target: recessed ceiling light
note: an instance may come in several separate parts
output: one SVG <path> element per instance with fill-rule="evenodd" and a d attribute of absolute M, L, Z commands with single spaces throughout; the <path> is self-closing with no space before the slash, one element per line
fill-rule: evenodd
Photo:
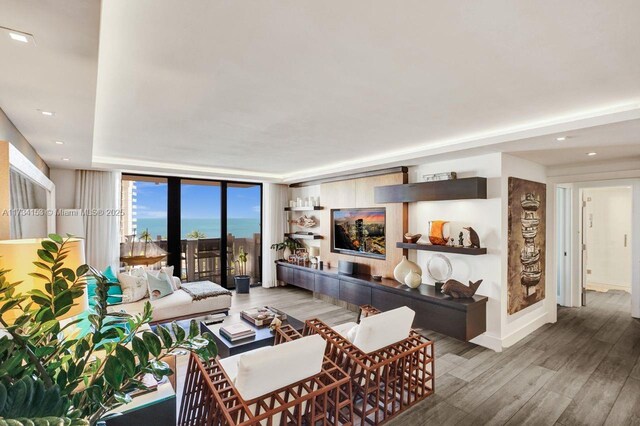
<path fill-rule="evenodd" d="M 590 152 L 586 154 L 589 156 L 594 156 L 598 154 L 595 152 Z"/>
<path fill-rule="evenodd" d="M 0 26 L 0 33 L 7 35 L 11 40 L 24 44 L 33 45 L 35 46 L 35 40 L 32 34 L 5 27 Z"/>
<path fill-rule="evenodd" d="M 55 115 L 55 113 L 50 111 L 38 110 L 41 114 L 47 116 L 51 116 Z"/>
<path fill-rule="evenodd" d="M 24 43 L 28 43 L 28 37 L 25 35 L 13 32 L 9 32 L 9 35 L 12 40 Z"/>
<path fill-rule="evenodd" d="M 65 143 L 62 141 L 55 141 L 55 144 L 59 145 L 63 145 Z"/>
<path fill-rule="evenodd" d="M 556 140 L 559 141 L 563 141 L 567 139 L 567 137 L 565 136 L 560 136 L 562 137 L 557 137 Z"/>
<path fill-rule="evenodd" d="M 62 158 L 62 161 L 69 161 L 69 158 Z"/>

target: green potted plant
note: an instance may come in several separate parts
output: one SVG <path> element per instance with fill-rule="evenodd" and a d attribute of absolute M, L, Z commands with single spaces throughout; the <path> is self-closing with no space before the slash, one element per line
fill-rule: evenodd
<path fill-rule="evenodd" d="M 199 230 L 196 229 L 186 234 L 186 238 L 191 239 L 202 239 L 206 238 L 206 234 L 203 232 Z"/>
<path fill-rule="evenodd" d="M 3 265 L 0 258 L 0 385 L 0 424 L 20 425 L 45 424 L 97 424 L 106 412 L 131 401 L 131 392 L 147 389 L 141 379 L 145 374 L 151 374 L 158 379 L 173 374 L 164 358 L 186 351 L 197 353 L 205 362 L 217 355 L 217 349 L 210 335 L 200 336 L 197 323 L 192 321 L 188 332 L 174 323 L 169 328 L 159 324 L 155 332 L 143 330 L 143 326 L 151 321 L 152 306 L 146 302 L 142 313 L 134 316 L 107 312 L 107 290 L 112 285 L 102 273 L 86 265 L 79 266 L 75 271 L 64 267 L 64 260 L 69 252 L 66 239 L 52 233 L 37 253 L 40 261 L 34 262 L 34 272 L 30 275 L 44 281 L 44 290 L 32 290 L 25 294 L 18 293 L 16 289 L 19 283 L 10 283 L 5 276 L 12 265 Z M 93 275 L 96 280 L 96 302 L 92 310 L 71 320 L 60 320 L 84 293 L 86 275 Z M 36 407 L 25 398 L 43 402 Z M 64 418 L 56 423 L 41 418 Z M 13 323 L 8 319 L 10 310 Z"/>
<path fill-rule="evenodd" d="M 281 259 L 288 260 L 289 257 L 293 252 L 296 248 L 301 248 L 304 246 L 300 242 L 294 239 L 287 237 L 282 242 L 276 243 L 271 245 L 271 249 L 275 250 L 281 254 Z"/>
<path fill-rule="evenodd" d="M 249 293 L 250 285 L 250 276 L 246 274 L 246 270 L 247 266 L 248 256 L 243 247 L 241 246 L 236 260 L 235 260 L 237 275 L 234 276 L 234 281 L 237 294 L 238 293 Z"/>

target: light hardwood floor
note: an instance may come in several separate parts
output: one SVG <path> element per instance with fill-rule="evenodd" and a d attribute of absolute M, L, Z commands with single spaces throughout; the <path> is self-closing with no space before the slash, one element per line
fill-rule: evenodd
<path fill-rule="evenodd" d="M 640 424 L 640 322 L 630 317 L 630 294 L 611 290 L 606 293 L 588 292 L 586 308 L 558 308 L 558 323 L 546 325 L 512 347 L 499 353 L 425 330 L 425 335 L 436 342 L 436 391 L 434 395 L 387 424 L 394 425 L 479 425 L 483 424 L 510 425 L 613 425 Z M 288 287 L 274 289 L 252 288 L 250 295 L 234 294 L 232 312 L 259 305 L 272 305 L 302 320 L 317 317 L 331 325 L 355 320 L 356 313 L 312 297 L 311 293 L 300 289 Z M 180 357 L 178 369 L 178 385 L 181 392 L 187 357 Z"/>

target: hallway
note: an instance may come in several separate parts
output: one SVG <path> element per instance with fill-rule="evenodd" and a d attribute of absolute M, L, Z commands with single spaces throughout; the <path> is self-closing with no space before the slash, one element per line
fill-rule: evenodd
<path fill-rule="evenodd" d="M 630 294 L 619 291 L 611 291 L 606 293 L 592 292 L 587 293 L 587 308 L 558 308 L 558 323 L 545 325 L 523 340 L 499 354 L 483 348 L 435 336 L 438 357 L 436 361 L 436 394 L 410 412 L 397 418 L 392 424 L 476 425 L 480 424 L 539 425 L 613 425 L 638 424 L 640 420 L 640 322 L 630 317 Z"/>

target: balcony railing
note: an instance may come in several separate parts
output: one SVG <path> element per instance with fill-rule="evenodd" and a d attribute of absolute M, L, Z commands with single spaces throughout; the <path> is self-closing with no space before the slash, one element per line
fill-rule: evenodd
<path fill-rule="evenodd" d="M 228 234 L 227 241 L 227 260 L 226 265 L 222 265 L 222 250 L 220 238 L 187 239 L 181 240 L 181 262 L 182 280 L 187 282 L 205 280 L 209 280 L 222 285 L 222 273 L 226 268 L 227 280 L 227 287 L 233 288 L 233 276 L 239 273 L 235 262 L 242 247 L 247 254 L 246 274 L 250 276 L 252 284 L 259 282 L 261 267 L 261 241 L 259 233 L 255 233 L 252 238 L 237 238 L 232 234 Z M 168 244 L 166 238 L 152 241 L 164 250 L 168 252 Z M 151 268 L 158 268 L 166 265 L 166 259 L 154 265 L 150 265 Z"/>

